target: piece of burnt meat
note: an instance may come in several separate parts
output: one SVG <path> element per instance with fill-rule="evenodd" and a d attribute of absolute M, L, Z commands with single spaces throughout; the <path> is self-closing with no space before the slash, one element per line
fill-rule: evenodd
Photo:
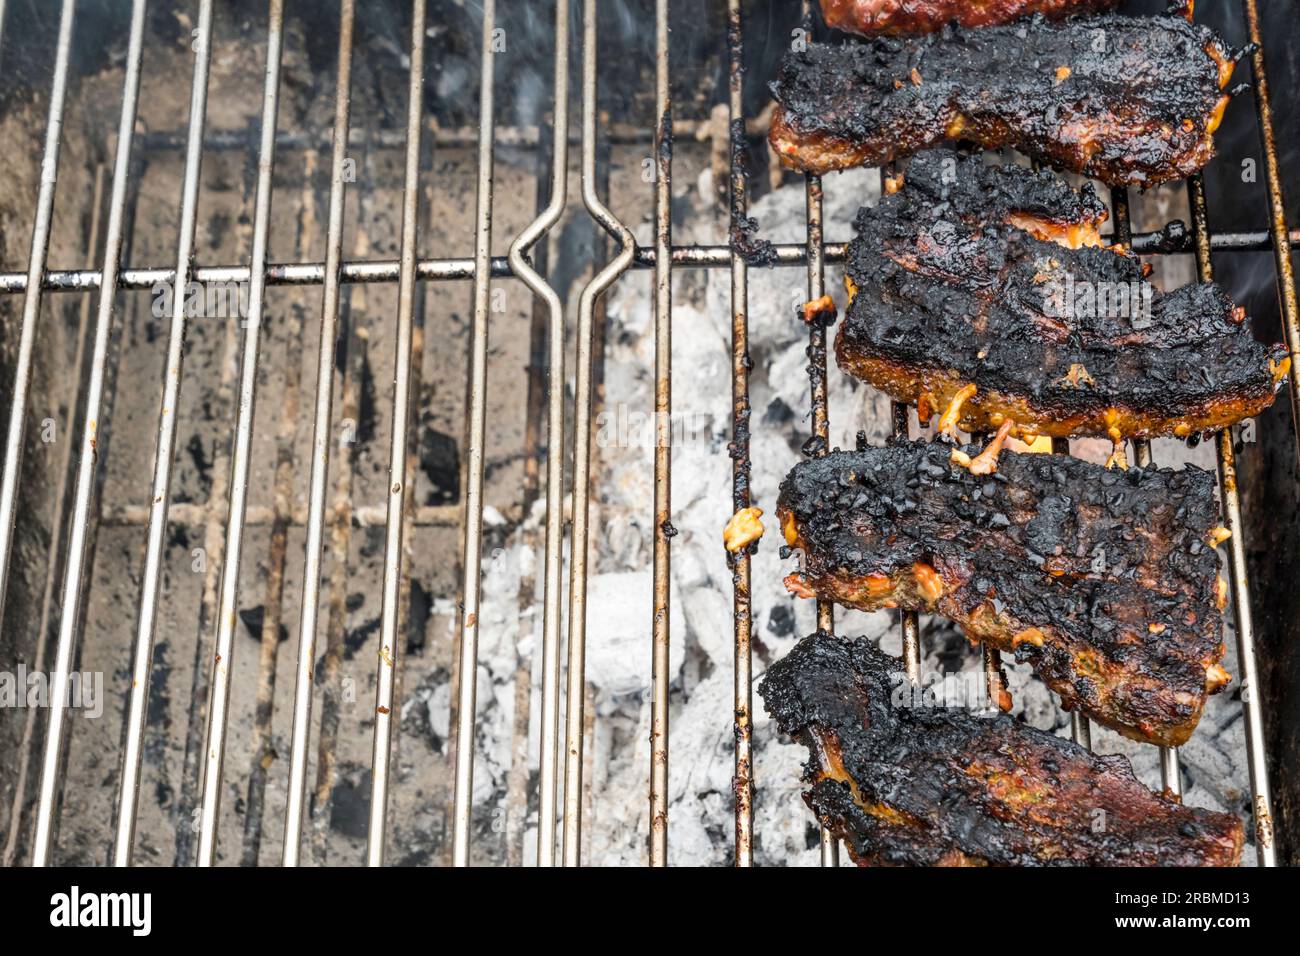
<path fill-rule="evenodd" d="M 1244 830 L 1237 816 L 1184 806 L 1176 800 L 1153 792 L 1136 779 L 1126 757 L 1096 755 L 1069 740 L 1036 730 L 1005 715 L 981 716 L 934 701 L 904 676 L 902 664 L 864 641 L 851 641 L 822 632 L 805 639 L 769 669 L 758 690 L 780 730 L 810 748 L 805 799 L 823 826 L 844 843 L 858 865 L 950 865 L 1231 866 L 1239 863 Z"/>
<path fill-rule="evenodd" d="M 773 89 L 778 103 L 769 138 L 783 165 L 816 174 L 859 165 L 879 165 L 920 151 L 946 139 L 972 141 L 986 147 L 1012 146 L 1042 161 L 1115 184 L 1147 187 L 1199 171 L 1214 156 L 1213 137 L 1230 97 L 1225 91 L 1239 55 L 1210 29 L 1173 16 L 1139 18 L 1109 14 L 1054 23 L 1039 17 L 1007 25 L 971 30 L 953 27 L 917 39 L 886 37 L 842 44 L 807 43 L 787 55 Z"/>
<path fill-rule="evenodd" d="M 1222 541 L 1212 475 L 1198 468 L 1110 470 L 1072 456 L 1004 453 L 993 463 L 939 443 L 897 442 L 885 447 L 834 453 L 798 464 L 781 485 L 778 513 L 786 544 L 799 555 L 801 568 L 785 580 L 791 592 L 869 611 L 895 607 L 947 616 L 971 638 L 1013 653 L 1061 696 L 1062 704 L 1136 740 L 1173 746 L 1186 742 L 1200 718 L 1206 697 L 1231 680 L 1221 665 L 1223 588 L 1215 545 Z"/>
<path fill-rule="evenodd" d="M 881 210 L 919 214 L 928 220 L 938 217 L 954 218 L 971 225 L 1002 223 L 1014 226 L 1044 240 L 1071 248 L 1106 245 L 1099 228 L 1109 217 L 1109 211 L 1090 182 L 1076 189 L 1060 177 L 1046 170 L 1035 170 L 1013 163 L 986 164 L 982 155 L 946 148 L 937 148 L 920 153 L 908 162 L 904 174 L 889 178 Z"/>
<path fill-rule="evenodd" d="M 1147 282 L 1142 262 L 1120 250 L 1102 248 L 1098 225 L 1105 213 L 1090 189 L 1077 193 L 1052 174 L 1014 165 L 987 167 L 977 158 L 961 159 L 946 151 L 916 156 L 900 190 L 859 213 L 845 268 L 851 302 L 835 342 L 840 367 L 901 401 L 918 405 L 922 421 L 942 411 L 946 430 L 989 431 L 1012 419 L 1018 434 L 1107 437 L 1116 443 L 1130 438 L 1181 437 L 1217 430 L 1254 416 L 1271 406 L 1291 364 L 1284 345 L 1266 346 L 1254 339 L 1243 312 L 1217 284 L 1191 284 L 1165 294 Z"/>
<path fill-rule="evenodd" d="M 820 0 L 826 25 L 843 31 L 866 36 L 888 34 L 894 35 L 931 33 L 954 21 L 966 27 L 979 27 L 1003 24 L 1035 13 L 1057 18 L 1079 13 L 1092 13 L 1115 8 L 1121 0 Z"/>

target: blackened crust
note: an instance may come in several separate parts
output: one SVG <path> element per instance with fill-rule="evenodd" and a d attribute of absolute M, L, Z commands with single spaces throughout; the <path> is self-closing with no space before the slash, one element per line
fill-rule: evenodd
<path fill-rule="evenodd" d="M 975 159 L 955 164 L 949 154 L 922 154 L 909 167 L 903 189 L 859 213 L 846 267 L 854 294 L 836 343 L 840 364 L 901 401 L 914 401 L 927 392 L 940 407 L 966 382 L 978 386 L 962 421 L 971 431 L 997 427 L 999 414 L 1038 434 L 1138 437 L 1179 436 L 1219 429 L 1270 407 L 1285 367 L 1286 349 L 1259 343 L 1232 299 L 1218 285 L 1194 283 L 1165 294 L 1147 283 L 1139 260 L 1102 247 L 1067 248 L 1035 237 L 1006 222 L 1014 213 L 1068 224 L 1086 216 L 1095 196 L 1075 193 L 1054 176 L 1009 166 L 987 169 Z M 948 171 L 942 181 L 935 172 L 936 164 Z"/>
<path fill-rule="evenodd" d="M 1100 224 L 1110 216 L 1106 204 L 1098 197 L 1092 183 L 1085 183 L 1078 191 L 1060 177 L 1046 170 L 1035 170 L 1012 163 L 987 164 L 983 157 L 948 148 L 936 148 L 918 154 L 906 165 L 902 191 L 881 199 L 881 211 L 903 208 L 910 212 L 929 212 L 928 218 L 943 215 L 970 223 L 1002 222 L 1017 214 L 1033 219 L 1063 225 Z"/>
<path fill-rule="evenodd" d="M 1069 456 L 1001 453 L 996 474 L 980 477 L 951 460 L 951 449 L 942 443 L 900 442 L 885 447 L 834 453 L 798 464 L 782 485 L 777 509 L 787 544 L 800 550 L 802 570 L 794 577 L 803 592 L 865 610 L 895 607 L 942 614 L 959 624 L 970 638 L 1004 649 L 1027 661 L 1068 707 L 1137 740 L 1175 746 L 1185 742 L 1199 720 L 1207 694 L 1221 686 L 1209 678 L 1223 654 L 1217 551 L 1208 543 L 1219 521 L 1212 475 L 1198 468 L 1112 470 Z"/>
<path fill-rule="evenodd" d="M 1238 863 L 1243 840 L 1243 827 L 1236 816 L 1185 807 L 1142 786 L 1123 756 L 1099 756 L 1063 738 L 1041 732 L 1006 716 L 980 717 L 960 709 L 916 705 L 921 697 L 903 675 L 901 664 L 868 644 L 820 633 L 807 638 L 768 671 L 758 690 L 781 731 L 810 747 L 807 801 L 821 823 L 846 844 L 853 859 L 861 865 L 974 865 L 1229 866 Z"/>
<path fill-rule="evenodd" d="M 1135 18 L 1109 14 L 1051 23 L 1041 18 L 974 30 L 952 27 L 920 38 L 883 37 L 840 45 L 809 44 L 788 54 L 773 88 L 779 106 L 771 130 L 772 146 L 786 166 L 819 174 L 856 165 L 877 165 L 912 154 L 948 138 L 969 140 L 988 147 L 1012 146 L 1047 163 L 1119 185 L 1148 186 L 1193 174 L 1214 156 L 1212 136 L 1222 116 L 1234 56 L 1215 32 L 1177 17 Z"/>

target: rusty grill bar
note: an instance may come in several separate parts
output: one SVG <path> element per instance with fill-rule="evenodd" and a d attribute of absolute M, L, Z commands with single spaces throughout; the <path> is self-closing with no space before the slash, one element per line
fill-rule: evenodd
<path fill-rule="evenodd" d="M 63 0 L 35 218 L 26 270 L 0 274 L 0 292 L 23 295 L 22 329 L 0 496 L 0 616 L 9 572 L 35 335 L 44 291 L 98 293 L 91 362 L 62 587 L 62 614 L 54 659 L 50 717 L 42 750 L 32 863 L 49 864 L 57 819 L 65 732 L 64 699 L 79 636 L 88 546 L 97 522 L 92 507 L 116 291 L 169 283 L 249 281 L 252 294 L 243 344 L 208 689 L 197 863 L 214 864 L 243 533 L 251 524 L 277 521 L 306 525 L 304 593 L 299 626 L 283 864 L 299 863 L 305 805 L 323 549 L 327 527 L 340 518 L 327 512 L 333 383 L 341 288 L 348 283 L 397 283 L 398 307 L 388 494 L 383 508 L 347 505 L 342 523 L 384 523 L 383 602 L 366 860 L 383 864 L 406 525 L 457 523 L 457 509 L 412 507 L 409 443 L 416 289 L 419 282 L 473 280 L 474 299 L 468 409 L 468 460 L 458 638 L 452 862 L 470 863 L 482 546 L 487 369 L 492 280 L 517 276 L 537 298 L 545 334 L 546 509 L 539 772 L 539 864 L 578 865 L 582 859 L 585 655 L 596 337 L 601 297 L 630 269 L 654 270 L 655 404 L 653 614 L 649 627 L 652 676 L 648 862 L 668 862 L 670 542 L 674 535 L 671 504 L 671 346 L 673 269 L 729 268 L 732 294 L 732 501 L 735 511 L 750 507 L 748 266 L 736 248 L 672 244 L 672 107 L 669 0 L 655 0 L 654 242 L 644 248 L 600 197 L 597 0 L 582 3 L 580 171 L 584 210 L 618 245 L 582 288 L 577 310 L 566 660 L 562 669 L 566 427 L 564 302 L 528 255 L 559 221 L 568 204 L 570 0 L 554 0 L 554 123 L 548 201 L 502 257 L 492 257 L 495 0 L 483 3 L 476 209 L 472 258 L 420 258 L 417 254 L 426 0 L 413 0 L 400 254 L 397 260 L 344 260 L 343 244 L 353 49 L 354 0 L 341 0 L 325 262 L 270 263 L 268 253 L 284 15 L 284 0 L 270 0 L 250 265 L 214 266 L 195 263 L 195 234 L 205 133 L 213 12 L 213 0 L 198 0 L 188 124 L 175 267 L 126 267 L 121 260 L 139 94 L 147 0 L 133 0 L 102 263 L 99 268 L 51 269 L 47 265 L 76 2 Z M 305 513 L 272 513 L 247 506 L 263 297 L 268 285 L 323 287 L 308 504 Z M 109 504 L 104 520 L 148 525 L 112 860 L 131 864 L 165 536 L 169 523 L 222 520 L 170 499 L 186 320 L 183 296 L 175 295 L 171 315 L 150 502 L 145 510 Z M 1202 177 L 1186 182 L 1193 221 L 1190 236 L 1131 232 L 1126 190 L 1112 192 L 1115 238 L 1142 254 L 1195 253 L 1200 280 L 1211 280 L 1213 251 L 1273 250 L 1288 348 L 1300 368 L 1300 314 L 1289 251 L 1300 244 L 1300 230 L 1287 230 L 1257 1 L 1242 0 L 1255 51 L 1252 61 L 1272 217 L 1268 232 L 1212 233 Z M 752 622 L 750 560 L 744 552 L 730 557 L 734 607 L 735 865 L 753 865 Z M 1232 432 L 1223 431 L 1216 443 L 1242 683 L 1249 690 L 1258 682 Z M 732 225 L 744 219 L 747 207 L 742 1 L 728 0 L 725 44 L 730 150 L 729 206 Z M 776 245 L 776 266 L 805 268 L 809 300 L 825 295 L 825 266 L 845 260 L 845 245 L 824 242 L 822 180 L 807 176 L 805 244 Z M 1259 698 L 1246 693 L 1243 704 L 1259 863 L 1276 864 Z M 812 456 L 828 453 L 826 326 L 813 322 L 808 341 Z M 923 653 L 915 614 L 901 615 L 905 669 L 917 678 Z M 999 701 L 1007 692 L 998 651 L 988 651 L 982 665 L 990 694 Z M 1162 783 L 1180 792 L 1177 752 L 1161 754 Z M 839 846 L 823 831 L 821 863 L 838 866 Z M 909 433 L 908 408 L 894 405 L 894 433 Z M 1300 375 L 1291 375 L 1291 401 L 1300 424 Z M 817 626 L 833 629 L 833 607 L 820 603 Z M 1089 744 L 1090 725 L 1075 715 L 1074 739 Z M 1150 445 L 1137 443 L 1135 461 L 1149 463 Z M 803 0 L 805 28 L 812 29 L 811 0 Z"/>
<path fill-rule="evenodd" d="M 330 422 L 333 399 L 333 373 L 336 357 L 345 192 L 345 168 L 350 118 L 354 0 L 342 0 L 340 7 L 340 28 L 327 233 L 327 244 L 314 418 L 304 574 L 295 685 L 283 859 L 284 866 L 296 866 L 299 860 L 310 734 L 315 650 L 330 448 Z"/>
<path fill-rule="evenodd" d="M 391 436 L 383 578 L 383 601 L 379 661 L 377 668 L 375 719 L 367 848 L 367 861 L 370 866 L 382 865 L 384 858 L 397 645 L 397 618 L 403 559 L 402 543 L 408 478 L 407 455 L 414 306 L 421 113 L 423 108 L 425 1 L 415 0 L 412 9 L 407 133 L 401 231 L 401 260 L 394 382 L 394 407 Z M 479 296 L 476 289 L 475 336 L 481 324 L 477 306 Z M 480 272 L 478 252 L 482 240 L 476 243 L 475 272 Z M 480 275 L 475 284 L 486 282 L 488 277 Z M 460 767 L 458 763 L 457 774 L 459 792 Z"/>
<path fill-rule="evenodd" d="M 733 607 L 735 634 L 733 687 L 735 752 L 734 757 L 735 825 L 734 864 L 739 867 L 753 866 L 753 773 L 752 738 L 753 722 L 751 576 L 750 557 L 746 548 L 729 556 L 733 573 Z M 748 265 L 739 252 L 733 250 L 731 284 L 732 306 L 732 389 L 733 411 L 731 453 L 733 464 L 732 506 L 735 513 L 753 506 L 750 482 L 750 423 L 748 317 Z M 744 164 L 733 159 L 745 150 L 743 94 L 744 88 L 742 0 L 728 0 L 728 95 L 729 147 L 732 158 L 729 190 L 731 223 L 736 225 L 748 215 L 748 173 Z"/>
<path fill-rule="evenodd" d="M 372 259 L 363 261 L 350 260 L 341 263 L 339 281 L 345 284 L 379 284 L 396 282 L 400 274 L 399 260 Z M 267 286 L 304 286 L 323 285 L 328 265 L 318 262 L 267 264 L 265 272 Z M 732 249 L 722 245 L 694 244 L 673 246 L 671 254 L 674 267 L 721 269 L 730 267 Z M 471 279 L 474 274 L 473 258 L 420 258 L 416 264 L 417 280 L 442 282 Z M 100 289 L 102 272 L 96 269 L 45 271 L 41 280 L 43 290 L 55 292 L 84 292 Z M 1265 231 L 1214 233 L 1210 238 L 1211 252 L 1262 252 L 1274 250 L 1271 232 Z M 1142 255 L 1195 254 L 1194 242 L 1190 235 L 1172 240 L 1160 231 L 1134 233 L 1133 250 Z M 130 267 L 119 270 L 118 289 L 149 289 L 161 282 L 170 283 L 176 277 L 175 269 Z M 191 278 L 198 283 L 248 282 L 250 274 L 248 266 L 200 266 L 191 271 Z M 776 266 L 799 267 L 807 264 L 807 244 L 778 243 L 773 245 Z M 0 294 L 25 292 L 29 281 L 26 273 L 0 272 Z M 637 246 L 628 269 L 653 270 L 658 257 L 654 247 Z M 823 248 L 824 261 L 827 265 L 844 263 L 847 246 L 843 243 L 826 243 Z M 493 279 L 514 276 L 508 257 L 492 256 L 488 265 Z M 1300 228 L 1284 232 L 1293 250 L 1300 249 Z"/>

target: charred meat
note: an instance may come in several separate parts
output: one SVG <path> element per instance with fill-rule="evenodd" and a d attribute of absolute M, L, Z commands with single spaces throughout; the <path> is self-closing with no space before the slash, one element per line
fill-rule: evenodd
<path fill-rule="evenodd" d="M 973 226 L 989 223 L 1009 224 L 1042 239 L 1072 248 L 1106 245 L 1100 231 L 1110 212 L 1090 182 L 1077 190 L 1060 177 L 1044 170 L 1037 171 L 1012 163 L 985 164 L 982 156 L 940 147 L 920 153 L 909 162 L 904 175 L 891 178 L 887 196 L 882 201 L 881 211 L 923 215 L 928 221 L 944 215 Z"/>
<path fill-rule="evenodd" d="M 1192 284 L 1164 294 L 1147 282 L 1142 262 L 1119 249 L 1103 248 L 1098 226 L 1106 212 L 1089 188 L 1077 193 L 1053 175 L 1016 166 L 986 167 L 978 157 L 962 159 L 949 152 L 930 152 L 911 161 L 902 189 L 859 213 L 845 271 L 851 300 L 835 346 L 841 367 L 899 400 L 918 405 L 922 420 L 943 412 L 947 430 L 991 431 L 1010 419 L 1020 434 L 1125 438 L 1180 437 L 1217 430 L 1258 414 L 1271 405 L 1291 362 L 1283 345 L 1268 347 L 1253 338 L 1243 312 L 1217 284 Z"/>
<path fill-rule="evenodd" d="M 1116 7 L 1121 0 L 821 0 L 824 21 L 833 28 L 866 36 L 886 34 L 922 34 L 934 32 L 953 21 L 967 27 L 978 27 L 1004 24 L 1025 16 L 1037 14 L 1058 18 L 1077 13 L 1092 13 Z"/>
<path fill-rule="evenodd" d="M 1230 97 L 1226 92 L 1238 56 L 1211 30 L 1175 16 L 1137 18 L 1108 14 L 1053 23 L 1041 18 L 974 30 L 953 27 L 918 38 L 883 37 L 844 44 L 809 44 L 788 54 L 773 89 L 778 105 L 770 133 L 771 144 L 785 166 L 813 173 L 883 163 L 910 155 L 946 139 L 971 141 L 990 148 L 1012 146 L 1045 162 L 1117 185 L 1150 186 L 1199 171 L 1214 156 L 1213 137 Z"/>
<path fill-rule="evenodd" d="M 791 592 L 869 611 L 895 607 L 944 615 L 959 625 L 971 640 L 988 643 L 1027 661 L 1064 704 L 1136 740 L 1175 746 L 1189 739 L 1208 696 L 1231 680 L 1221 665 L 1223 589 L 1215 546 L 1222 541 L 1212 475 L 1198 468 L 1110 470 L 1070 456 L 1004 453 L 993 461 L 938 443 L 901 442 L 884 447 L 834 453 L 796 465 L 781 487 L 778 512 L 786 544 L 800 559 L 800 570 L 785 579 Z"/>
<path fill-rule="evenodd" d="M 806 639 L 768 671 L 758 690 L 781 731 L 809 747 L 806 801 L 824 827 L 843 842 L 858 865 L 953 865 L 1230 866 L 1239 862 L 1244 829 L 1236 816 L 1191 808 L 1149 790 L 1136 779 L 1125 756 L 1098 756 L 1066 739 L 1039 731 L 1007 716 L 981 717 L 955 707 L 930 706 L 903 674 L 901 664 L 864 641 L 853 642 L 821 632 Z"/>

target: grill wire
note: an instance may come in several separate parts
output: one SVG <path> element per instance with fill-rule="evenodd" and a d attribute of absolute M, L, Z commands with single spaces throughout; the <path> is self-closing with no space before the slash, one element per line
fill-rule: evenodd
<path fill-rule="evenodd" d="M 0 274 L 0 293 L 23 295 L 22 321 L 0 496 L 0 621 L 9 573 L 37 323 L 44 292 L 98 293 L 91 360 L 63 579 L 61 620 L 54 656 L 32 848 L 32 865 L 49 865 L 57 822 L 66 727 L 64 705 L 85 595 L 86 557 L 97 527 L 92 511 L 102 410 L 111 394 L 108 354 L 117 290 L 247 281 L 250 291 L 227 502 L 219 517 L 170 499 L 185 330 L 184 296 L 174 294 L 150 505 L 144 510 L 107 501 L 103 521 L 149 525 L 112 853 L 115 865 L 131 864 L 164 540 L 169 521 L 226 522 L 211 554 L 221 555 L 208 700 L 196 862 L 214 864 L 242 537 L 248 526 L 289 521 L 307 525 L 283 863 L 298 864 L 305 804 L 322 555 L 329 518 L 326 503 L 340 291 L 344 283 L 397 283 L 399 298 L 388 500 L 384 509 L 353 508 L 347 500 L 346 523 L 385 524 L 383 603 L 366 862 L 383 864 L 400 610 L 405 576 L 403 535 L 408 525 L 462 524 L 464 531 L 459 639 L 452 861 L 469 863 L 476 717 L 475 683 L 482 548 L 487 343 L 492 279 L 520 277 L 534 294 L 545 347 L 546 495 L 538 863 L 578 865 L 582 858 L 584 736 L 588 719 L 584 664 L 590 525 L 592 415 L 602 339 L 602 295 L 629 270 L 654 270 L 655 386 L 654 526 L 649 863 L 668 863 L 669 647 L 671 524 L 671 284 L 674 268 L 730 268 L 732 294 L 733 506 L 751 507 L 749 445 L 748 266 L 737 250 L 723 245 L 672 245 L 672 125 L 669 0 L 655 1 L 654 243 L 646 248 L 602 201 L 598 154 L 608 140 L 599 130 L 597 0 L 583 3 L 580 162 L 583 206 L 618 249 L 582 288 L 577 316 L 568 620 L 562 620 L 565 433 L 564 308 L 543 274 L 545 239 L 567 208 L 570 0 L 555 0 L 554 116 L 550 170 L 549 200 L 501 258 L 491 256 L 495 129 L 493 95 L 495 0 L 483 3 L 475 233 L 472 258 L 418 258 L 417 235 L 426 0 L 413 0 L 400 258 L 344 261 L 342 251 L 355 0 L 342 0 L 325 262 L 267 262 L 284 18 L 283 0 L 270 0 L 251 261 L 248 266 L 202 266 L 193 261 L 212 38 L 213 0 L 199 1 L 175 267 L 128 267 L 121 262 L 137 115 L 147 0 L 133 0 L 102 263 L 99 268 L 49 269 L 47 264 L 76 2 L 63 0 L 34 223 L 26 271 Z M 246 506 L 263 296 L 267 286 L 323 286 L 310 487 L 305 514 Z M 468 420 L 468 480 L 464 508 L 414 505 L 409 490 L 413 462 L 409 446 L 417 283 L 459 280 L 475 283 Z M 1186 181 L 1193 225 L 1188 236 L 1171 242 L 1169 230 L 1132 234 L 1127 190 L 1113 190 L 1114 238 L 1140 254 L 1195 253 L 1199 280 L 1213 280 L 1212 252 L 1273 250 L 1287 346 L 1294 362 L 1300 358 L 1300 312 L 1289 251 L 1300 239 L 1287 225 L 1257 0 L 1242 0 L 1251 41 L 1257 116 L 1264 152 L 1271 220 L 1265 232 L 1212 233 L 1202 176 Z M 752 691 L 750 561 L 744 553 L 732 557 L 734 619 L 735 865 L 753 864 Z M 1258 682 L 1232 428 L 1215 439 L 1242 687 L 1254 691 Z M 731 158 L 729 196 L 732 224 L 747 215 L 742 0 L 728 0 L 725 45 Z M 845 261 L 845 245 L 824 243 L 821 178 L 806 176 L 806 243 L 775 246 L 778 267 L 806 267 L 808 298 L 822 298 L 827 264 Z M 1242 694 L 1258 863 L 1276 865 L 1259 696 Z M 814 322 L 808 334 L 812 456 L 829 451 L 825 326 Z M 922 656 L 916 615 L 901 616 L 905 670 L 918 678 Z M 1000 654 L 988 649 L 982 664 L 992 700 L 1006 694 Z M 1160 754 L 1163 786 L 1181 792 L 1177 752 L 1166 748 Z M 839 845 L 823 831 L 821 863 L 839 865 Z M 908 408 L 894 404 L 894 433 L 909 434 Z M 1292 373 L 1290 389 L 1294 418 L 1300 423 L 1300 375 Z M 1073 737 L 1088 746 L 1089 721 L 1073 714 Z M 833 631 L 833 608 L 818 604 L 818 627 Z M 1133 449 L 1139 467 L 1152 460 L 1145 441 Z M 567 622 L 567 671 L 561 700 L 561 656 Z M 804 27 L 812 30 L 811 0 L 803 0 Z"/>

